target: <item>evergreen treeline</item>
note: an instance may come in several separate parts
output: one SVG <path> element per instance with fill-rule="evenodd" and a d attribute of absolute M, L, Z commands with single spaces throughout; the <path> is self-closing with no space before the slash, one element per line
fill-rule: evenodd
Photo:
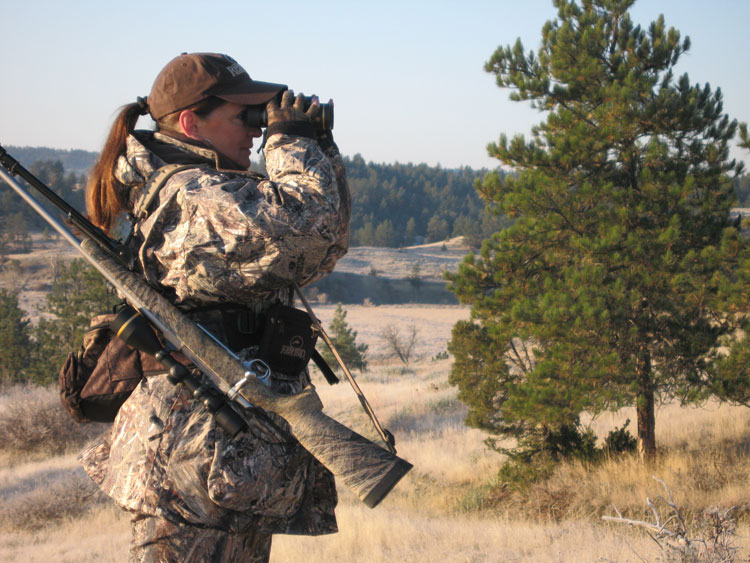
<path fill-rule="evenodd" d="M 348 177 L 352 193 L 352 246 L 408 246 L 422 242 L 434 242 L 461 235 L 468 237 L 476 245 L 484 238 L 506 226 L 506 220 L 486 212 L 484 203 L 477 194 L 474 185 L 487 171 L 478 171 L 465 167 L 453 170 L 419 164 L 383 164 L 367 163 L 360 155 L 345 159 Z"/>
<path fill-rule="evenodd" d="M 29 164 L 39 161 L 60 161 L 65 170 L 71 172 L 78 174 L 85 174 L 93 166 L 99 153 L 77 149 L 68 150 L 45 147 L 29 147 L 5 146 L 6 150 L 25 167 L 29 168 Z"/>
<path fill-rule="evenodd" d="M 0 255 L 6 252 L 21 252 L 31 250 L 30 231 L 49 231 L 47 224 L 38 214 L 10 188 L 0 190 Z M 78 210 L 84 210 L 84 196 L 85 176 L 66 171 L 61 161 L 42 160 L 36 161 L 27 168 L 53 191 Z M 49 203 L 40 196 L 33 195 L 57 216 L 56 208 Z M 23 161 L 11 152 L 11 155 L 24 165 Z M 24 182 L 17 177 L 18 182 Z"/>
<path fill-rule="evenodd" d="M 378 164 L 365 161 L 361 155 L 344 158 L 352 193 L 352 246 L 400 247 L 427 242 L 441 241 L 449 237 L 466 236 L 471 245 L 477 246 L 484 238 L 508 225 L 506 220 L 485 211 L 485 204 L 476 193 L 475 184 L 487 171 L 468 168 L 448 169 L 420 164 Z M 65 151 L 46 148 L 8 147 L 9 153 L 76 208 L 83 211 L 85 175 L 67 171 L 71 169 L 86 170 L 93 164 L 97 153 L 82 151 Z M 14 231 L 42 230 L 44 226 L 41 219 L 10 190 L 4 190 L 0 199 L 0 218 L 7 238 L 10 218 L 16 216 Z"/>

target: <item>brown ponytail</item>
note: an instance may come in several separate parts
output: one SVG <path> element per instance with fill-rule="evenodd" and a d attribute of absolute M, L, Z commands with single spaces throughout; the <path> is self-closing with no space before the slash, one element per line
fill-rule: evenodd
<path fill-rule="evenodd" d="M 87 185 L 86 202 L 90 221 L 108 233 L 112 229 L 118 215 L 127 208 L 124 186 L 115 178 L 114 171 L 117 160 L 125 151 L 127 137 L 134 129 L 139 117 L 147 113 L 145 101 L 141 99 L 137 102 L 123 106 L 114 122 L 102 151 L 90 174 Z M 209 97 L 186 109 L 201 117 L 205 117 L 227 102 L 215 97 Z M 156 124 L 157 129 L 169 135 L 179 136 L 179 117 L 182 109 L 161 118 Z"/>
<path fill-rule="evenodd" d="M 134 130 L 136 123 L 142 112 L 142 106 L 137 102 L 123 106 L 114 122 L 102 151 L 90 174 L 87 185 L 86 200 L 87 210 L 91 221 L 106 232 L 110 231 L 118 214 L 126 208 L 127 203 L 125 199 L 123 187 L 114 174 L 115 164 L 120 155 L 125 152 L 127 136 Z"/>

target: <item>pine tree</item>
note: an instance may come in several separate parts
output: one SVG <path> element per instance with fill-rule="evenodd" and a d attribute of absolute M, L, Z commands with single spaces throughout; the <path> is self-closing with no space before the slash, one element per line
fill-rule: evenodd
<path fill-rule="evenodd" d="M 32 243 L 28 225 L 26 219 L 22 213 L 18 212 L 7 219 L 7 232 L 10 240 L 13 244 L 13 251 L 18 253 L 23 252 L 29 252 L 32 247 Z"/>
<path fill-rule="evenodd" d="M 413 245 L 415 241 L 416 229 L 416 222 L 414 218 L 410 217 L 406 224 L 406 228 L 404 238 L 404 245 L 409 246 Z"/>
<path fill-rule="evenodd" d="M 20 309 L 16 295 L 0 288 L 0 383 L 13 383 L 23 381 L 25 377 L 25 370 L 29 364 L 32 350 L 32 343 L 30 337 L 29 321 L 24 318 L 24 312 Z"/>
<path fill-rule="evenodd" d="M 367 371 L 367 363 L 366 356 L 368 345 L 363 343 L 358 345 L 356 341 L 357 336 L 357 332 L 351 329 L 346 321 L 347 312 L 343 308 L 341 304 L 338 304 L 331 322 L 329 326 L 328 334 L 335 346 L 341 358 L 350 370 L 354 370 Z M 341 368 L 331 352 L 325 344 L 321 342 L 318 348 L 321 355 L 332 368 L 337 371 Z"/>
<path fill-rule="evenodd" d="M 738 126 L 722 113 L 721 91 L 690 84 L 687 74 L 675 79 L 671 71 L 690 43 L 660 18 L 645 30 L 633 24 L 627 11 L 634 0 L 555 0 L 558 18 L 545 24 L 538 53 L 525 53 L 521 42 L 497 49 L 485 66 L 502 88 L 512 88 L 511 100 L 528 100 L 547 113 L 547 119 L 532 130 L 532 139 L 502 137 L 488 147 L 489 154 L 519 172 L 517 176 L 488 173 L 479 188 L 483 197 L 516 222 L 484 242 L 479 256 L 469 255 L 450 282 L 461 302 L 472 304 L 472 321 L 455 326 L 450 349 L 456 358 L 451 377 L 472 410 L 469 420 L 500 433 L 523 439 L 536 432 L 541 439 L 565 428 L 579 427 L 579 414 L 635 405 L 640 459 L 649 459 L 655 454 L 655 400 L 675 397 L 687 403 L 711 394 L 710 372 L 721 337 L 732 332 L 733 326 L 721 311 L 724 285 L 743 246 L 729 214 L 734 199 L 729 175 L 742 169 L 728 158 L 728 145 Z M 490 348 L 502 361 L 487 355 Z"/>
<path fill-rule="evenodd" d="M 53 317 L 40 319 L 35 329 L 35 337 L 38 343 L 34 364 L 31 369 L 33 379 L 40 384 L 46 384 L 55 380 L 67 354 L 81 346 L 85 330 L 89 327 L 91 317 L 102 313 L 111 312 L 116 300 L 103 277 L 91 266 L 81 259 L 75 259 L 66 266 L 62 264 L 59 274 L 46 298 L 46 311 Z"/>
<path fill-rule="evenodd" d="M 746 123 L 742 123 L 740 126 L 740 133 L 739 131 L 740 140 L 739 147 L 750 150 L 750 135 L 748 132 L 748 128 Z"/>
<path fill-rule="evenodd" d="M 355 237 L 359 246 L 375 246 L 375 229 L 370 221 L 367 221 L 364 226 L 359 229 L 355 232 Z"/>
<path fill-rule="evenodd" d="M 386 219 L 378 225 L 379 226 L 375 229 L 374 240 L 374 246 L 385 247 L 391 247 L 395 245 L 396 234 L 391 219 Z"/>
<path fill-rule="evenodd" d="M 716 364 L 712 372 L 713 388 L 716 395 L 725 400 L 746 406 L 750 406 L 750 339 L 748 335 L 750 331 L 750 300 L 750 257 L 747 253 L 738 260 L 737 276 L 731 280 L 728 291 L 729 311 L 728 315 L 740 319 L 741 327 L 740 334 L 745 336 L 729 341 L 727 354 L 722 356 Z M 748 132 L 747 124 L 743 123 L 739 126 L 740 148 L 750 150 L 750 136 Z M 748 176 L 745 175 L 735 181 L 735 185 L 739 184 L 743 195 L 747 195 Z"/>
<path fill-rule="evenodd" d="M 420 261 L 418 261 L 413 263 L 409 274 L 407 278 L 410 284 L 415 291 L 417 291 L 421 288 L 423 284 L 422 275 L 422 265 Z"/>
<path fill-rule="evenodd" d="M 427 227 L 427 239 L 429 242 L 433 242 L 445 239 L 450 233 L 450 227 L 447 220 L 439 215 L 434 215 L 429 221 Z"/>

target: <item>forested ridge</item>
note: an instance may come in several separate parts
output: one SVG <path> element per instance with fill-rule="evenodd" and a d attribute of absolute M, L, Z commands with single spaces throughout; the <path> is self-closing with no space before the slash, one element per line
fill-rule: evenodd
<path fill-rule="evenodd" d="M 474 170 L 470 168 L 448 169 L 420 164 L 382 164 L 368 163 L 359 155 L 345 159 L 352 196 L 352 246 L 406 247 L 421 242 L 437 242 L 449 237 L 466 236 L 474 244 L 505 226 L 505 220 L 486 211 L 485 204 L 478 196 L 474 184 L 486 174 L 487 170 Z"/>
<path fill-rule="evenodd" d="M 28 168 L 33 163 L 39 161 L 60 161 L 66 171 L 78 174 L 84 174 L 92 167 L 99 153 L 77 149 L 60 149 L 45 147 L 29 147 L 5 146 L 6 150 L 23 165 Z"/>
<path fill-rule="evenodd" d="M 344 157 L 352 194 L 352 246 L 402 247 L 425 242 L 437 242 L 450 237 L 465 236 L 471 246 L 478 246 L 483 239 L 507 226 L 507 218 L 487 212 L 486 205 L 476 192 L 475 183 L 489 172 L 485 169 L 477 170 L 467 167 L 449 169 L 424 164 L 378 163 L 368 162 L 358 154 L 353 157 Z M 95 161 L 97 153 L 80 150 L 65 150 L 42 147 L 9 147 L 8 152 L 75 207 L 82 210 L 84 205 L 83 192 L 85 173 Z M 45 227 L 43 221 L 10 190 L 3 190 L 0 196 L 0 214 L 4 243 L 20 245 L 24 230 L 42 231 Z M 738 207 L 750 207 L 750 175 L 745 174 L 734 181 Z"/>
<path fill-rule="evenodd" d="M 360 155 L 344 158 L 352 193 L 352 246 L 402 247 L 425 242 L 434 242 L 457 236 L 466 236 L 472 244 L 477 245 L 485 238 L 505 225 L 504 219 L 488 213 L 474 186 L 488 171 L 468 168 L 450 169 L 422 164 L 380 164 L 368 162 Z M 82 210 L 85 173 L 95 161 L 97 153 L 78 150 L 61 150 L 42 147 L 9 147 L 8 152 L 75 207 Z M 0 211 L 6 243 L 20 236 L 25 229 L 42 230 L 45 226 L 31 209 L 9 190 L 3 190 L 0 200 Z"/>

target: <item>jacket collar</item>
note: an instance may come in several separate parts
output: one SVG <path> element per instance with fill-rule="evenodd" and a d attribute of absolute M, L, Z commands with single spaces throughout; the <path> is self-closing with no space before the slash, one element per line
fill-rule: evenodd
<path fill-rule="evenodd" d="M 187 164 L 208 164 L 221 171 L 240 172 L 246 172 L 230 159 L 222 155 L 212 148 L 198 141 L 177 138 L 162 132 L 157 131 L 152 134 L 152 141 L 147 145 L 163 160 L 168 163 Z"/>

